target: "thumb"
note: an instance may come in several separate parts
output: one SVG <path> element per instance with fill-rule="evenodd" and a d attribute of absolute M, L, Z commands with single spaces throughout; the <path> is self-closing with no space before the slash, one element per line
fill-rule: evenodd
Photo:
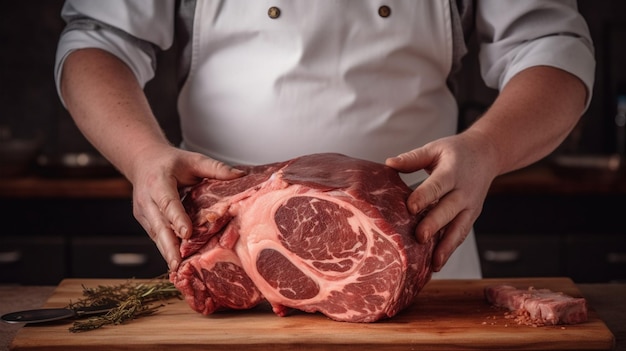
<path fill-rule="evenodd" d="M 407 173 L 414 172 L 424 169 L 428 168 L 432 165 L 433 159 L 429 154 L 427 148 L 422 147 L 397 155 L 397 156 L 386 159 L 385 164 L 401 172 Z"/>
<path fill-rule="evenodd" d="M 194 170 L 194 172 L 202 177 L 224 180 L 229 180 L 239 177 L 247 173 L 244 170 L 237 168 L 231 166 L 203 155 L 199 155 L 199 158 L 193 159 L 191 166 Z"/>
<path fill-rule="evenodd" d="M 212 178 L 224 180 L 232 179 L 240 177 L 246 173 L 246 172 L 238 168 L 233 167 L 222 162 L 211 159 L 212 158 L 205 157 L 203 162 L 198 165 L 202 173 L 208 174 Z"/>

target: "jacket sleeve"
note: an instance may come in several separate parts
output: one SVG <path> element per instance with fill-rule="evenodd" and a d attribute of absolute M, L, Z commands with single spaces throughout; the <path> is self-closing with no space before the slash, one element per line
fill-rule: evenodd
<path fill-rule="evenodd" d="M 116 56 L 128 65 L 142 86 L 154 77 L 156 66 L 155 57 L 158 48 L 165 50 L 172 45 L 174 34 L 174 1 L 168 0 L 67 0 L 62 9 L 61 15 L 67 24 L 60 37 L 57 48 L 55 63 L 55 78 L 57 89 L 60 96 L 60 79 L 65 59 L 72 51 L 84 48 L 97 48 L 107 51 Z"/>
<path fill-rule="evenodd" d="M 576 0 L 528 0 L 520 1 L 478 0 L 476 11 L 476 27 L 480 48 L 479 58 L 482 76 L 487 86 L 501 90 L 514 75 L 529 67 L 543 65 L 562 69 L 578 77 L 586 85 L 588 93 L 587 106 L 591 98 L 595 68 L 594 48 L 586 22 L 578 11 Z"/>

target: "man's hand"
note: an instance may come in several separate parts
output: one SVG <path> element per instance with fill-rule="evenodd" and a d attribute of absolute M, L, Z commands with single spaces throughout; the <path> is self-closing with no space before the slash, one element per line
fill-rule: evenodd
<path fill-rule="evenodd" d="M 133 210 L 135 217 L 154 241 L 171 270 L 176 270 L 181 259 L 179 251 L 179 239 L 191 236 L 191 222 L 184 210 L 178 192 L 179 188 L 197 183 L 203 178 L 230 179 L 240 176 L 241 172 L 219 162 L 198 154 L 177 149 L 170 144 L 161 130 L 142 89 L 129 67 L 123 62 L 108 52 L 94 48 L 75 50 L 66 59 L 61 80 L 62 92 L 66 105 L 77 125 L 94 146 L 125 175 L 133 185 Z"/>
<path fill-rule="evenodd" d="M 428 214 L 417 224 L 416 237 L 420 243 L 428 242 L 442 230 L 442 237 L 433 255 L 433 270 L 439 272 L 457 247 L 464 241 L 480 213 L 491 182 L 497 174 L 491 156 L 491 147 L 486 138 L 468 132 L 458 135 L 439 139 L 424 146 L 388 159 L 385 163 L 401 172 L 413 172 L 424 169 L 430 176 L 414 190 L 407 201 L 408 210 L 415 215 L 428 208 Z"/>
<path fill-rule="evenodd" d="M 417 226 L 417 239 L 421 242 L 429 240 L 442 229 L 443 236 L 433 255 L 433 266 L 435 271 L 440 270 L 453 252 L 463 241 L 480 213 L 491 182 L 497 176 L 526 166 L 548 155 L 562 142 L 578 121 L 584 109 L 587 93 L 585 85 L 576 76 L 556 68 L 544 66 L 536 66 L 523 70 L 512 78 L 504 88 L 486 113 L 461 134 L 436 140 L 422 147 L 389 159 L 385 163 L 401 172 L 412 172 L 423 169 L 431 175 L 410 195 L 407 205 L 414 215 L 433 204 L 426 216 Z"/>
<path fill-rule="evenodd" d="M 197 183 L 204 178 L 231 179 L 241 176 L 244 172 L 199 154 L 178 149 L 170 146 L 158 147 L 142 152 L 141 160 L 136 162 L 130 179 L 133 185 L 133 214 L 152 239 L 167 262 L 170 270 L 176 270 L 181 260 L 179 249 L 180 239 L 188 239 L 192 232 L 192 224 L 182 205 L 178 189 Z"/>

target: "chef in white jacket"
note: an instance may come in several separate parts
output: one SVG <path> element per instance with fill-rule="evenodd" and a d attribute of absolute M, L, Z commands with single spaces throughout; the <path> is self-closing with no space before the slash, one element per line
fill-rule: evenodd
<path fill-rule="evenodd" d="M 134 214 L 160 250 L 172 270 L 179 264 L 178 241 L 189 236 L 191 224 L 181 205 L 177 190 L 205 177 L 223 179 L 241 176 L 228 165 L 269 163 L 316 152 L 335 152 L 388 164 L 402 172 L 405 181 L 416 188 L 406 203 L 414 214 L 436 202 L 416 231 L 417 239 L 424 242 L 443 229 L 443 237 L 434 254 L 435 278 L 479 278 L 481 273 L 472 226 L 479 214 L 490 184 L 496 176 L 526 166 L 553 151 L 576 124 L 591 97 L 595 66 L 593 47 L 585 21 L 577 11 L 576 1 L 348 0 L 326 1 L 290 0 L 255 1 L 68 0 L 61 13 L 68 24 L 58 43 L 55 77 L 61 98 L 83 133 L 133 184 Z M 180 55 L 178 104 L 183 144 L 171 146 L 159 127 L 141 88 L 154 76 L 157 51 L 169 48 L 176 38 Z M 465 45 L 473 31 L 479 40 L 481 72 L 486 84 L 501 91 L 489 110 L 467 130 L 457 134 L 457 109 L 450 82 L 467 50 Z"/>

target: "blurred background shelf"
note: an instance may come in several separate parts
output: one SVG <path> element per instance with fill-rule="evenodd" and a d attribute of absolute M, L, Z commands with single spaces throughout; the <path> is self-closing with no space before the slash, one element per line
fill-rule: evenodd
<path fill-rule="evenodd" d="M 490 194 L 590 194 L 626 194 L 626 177 L 618 172 L 605 170 L 570 172 L 570 174 L 560 174 L 551 165 L 540 164 L 503 175 L 495 179 L 490 190 Z M 132 195 L 132 185 L 124 178 L 120 176 L 100 178 L 47 178 L 34 175 L 30 176 L 0 179 L 0 198 L 42 198 L 51 197 L 74 198 L 109 198 L 130 199 Z"/>
<path fill-rule="evenodd" d="M 71 179 L 69 178 L 57 179 L 45 178 L 34 176 L 26 176 L 28 177 L 0 179 L 0 197 L 17 198 L 54 197 L 71 198 L 126 198 L 130 199 L 132 192 L 132 186 L 124 177 Z"/>

